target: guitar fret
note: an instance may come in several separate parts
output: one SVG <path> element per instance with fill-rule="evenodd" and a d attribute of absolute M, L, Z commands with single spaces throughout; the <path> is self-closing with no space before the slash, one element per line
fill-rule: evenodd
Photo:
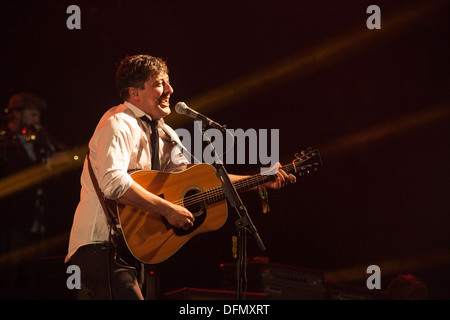
<path fill-rule="evenodd" d="M 254 187 L 261 185 L 276 179 L 277 176 L 272 174 L 266 175 L 262 174 L 258 174 L 253 176 L 242 179 L 233 183 L 233 184 L 238 192 L 242 192 Z M 220 186 L 203 192 L 198 195 L 201 201 L 208 205 L 225 199 L 225 195 L 224 190 L 222 186 Z M 304 170 L 306 166 L 307 167 L 320 165 L 317 162 L 312 165 L 302 165 L 304 162 L 314 156 L 318 155 L 312 152 L 312 156 L 307 157 L 305 156 L 303 157 L 307 159 L 298 159 L 289 164 L 281 167 L 287 174 L 296 173 L 300 170 Z"/>
<path fill-rule="evenodd" d="M 265 183 L 272 180 L 277 176 L 271 175 L 267 176 L 251 177 L 245 178 L 234 183 L 233 184 L 238 192 L 241 192 L 254 187 Z M 203 201 L 207 204 L 211 204 L 222 200 L 226 197 L 223 188 L 223 187 L 218 187 L 213 189 L 207 190 L 201 193 L 200 197 L 202 202 Z"/>

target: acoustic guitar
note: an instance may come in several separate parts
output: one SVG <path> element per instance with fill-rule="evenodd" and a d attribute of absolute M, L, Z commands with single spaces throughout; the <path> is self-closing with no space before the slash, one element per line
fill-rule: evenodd
<path fill-rule="evenodd" d="M 209 164 L 197 164 L 181 172 L 170 173 L 150 170 L 141 170 L 135 171 L 130 174 L 133 179 L 147 190 L 171 202 L 185 207 L 194 215 L 195 219 L 193 226 L 187 230 L 175 227 L 169 224 L 165 218 L 158 214 L 144 211 L 135 207 L 122 205 L 114 202 L 114 212 L 118 217 L 123 236 L 130 252 L 140 261 L 147 264 L 155 264 L 166 260 L 179 250 L 187 241 L 199 234 L 216 230 L 224 225 L 228 216 L 224 190 L 213 166 Z M 293 162 L 282 167 L 286 173 L 298 174 L 301 176 L 314 171 L 322 164 L 318 150 L 310 151 L 297 155 Z M 275 179 L 277 175 L 271 174 L 257 174 L 234 182 L 233 184 L 238 192 L 242 192 Z"/>

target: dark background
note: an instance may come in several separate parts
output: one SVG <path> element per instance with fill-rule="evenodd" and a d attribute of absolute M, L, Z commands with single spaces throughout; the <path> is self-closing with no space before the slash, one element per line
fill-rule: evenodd
<path fill-rule="evenodd" d="M 76 1 L 81 10 L 81 30 L 68 30 L 66 7 L 75 3 L 63 1 L 15 1 L 2 4 L 0 21 L 1 69 L 0 103 L 5 107 L 11 94 L 26 91 L 41 95 L 50 105 L 43 117 L 43 125 L 71 149 L 87 143 L 101 115 L 110 107 L 121 103 L 115 89 L 114 74 L 120 60 L 127 55 L 146 53 L 167 59 L 174 92 L 170 102 L 186 101 L 191 107 L 232 128 L 280 129 L 280 160 L 283 164 L 292 160 L 295 153 L 309 147 L 321 149 L 323 166 L 319 172 L 298 179 L 298 183 L 269 193 L 271 212 L 263 216 L 256 192 L 241 195 L 268 251 L 261 253 L 252 238 L 248 237 L 248 256 L 267 256 L 271 262 L 327 272 L 356 267 L 358 271 L 351 283 L 364 287 L 367 276 L 365 267 L 380 264 L 383 290 L 397 273 L 412 273 L 428 285 L 430 298 L 450 299 L 450 281 L 447 274 L 450 239 L 449 133 L 450 83 L 448 2 L 396 1 L 183 1 L 136 1 Z M 221 286 L 219 264 L 231 262 L 231 238 L 235 233 L 235 213 L 229 209 L 229 218 L 224 228 L 194 238 L 169 260 L 154 267 L 163 292 L 184 287 L 217 288 Z M 54 205 L 51 209 L 53 236 L 68 233 L 78 199 L 80 167 L 55 178 Z M 375 3 L 381 8 L 381 30 L 368 30 L 366 7 Z M 235 92 L 210 103 L 202 102 L 204 94 L 231 85 Z M 191 120 L 174 113 L 165 119 L 175 127 L 192 128 Z M 228 171 L 238 173 L 257 173 L 259 166 L 230 164 Z M 67 243 L 63 241 L 52 248 L 56 257 L 65 256 Z M 249 80 L 262 74 L 272 75 L 259 85 L 247 86 Z M 278 76 L 272 74 L 278 63 L 288 67 Z M 58 264 L 58 277 L 65 281 L 65 268 Z M 46 295 L 58 298 L 57 289 L 48 287 Z M 336 45 L 350 40 L 349 45 L 339 49 Z"/>

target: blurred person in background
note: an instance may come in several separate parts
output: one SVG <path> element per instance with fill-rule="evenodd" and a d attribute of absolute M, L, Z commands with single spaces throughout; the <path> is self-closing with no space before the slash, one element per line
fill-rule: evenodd
<path fill-rule="evenodd" d="M 0 298 L 17 298 L 29 296 L 33 290 L 36 274 L 35 266 L 29 260 L 37 257 L 28 256 L 23 254 L 23 250 L 30 246 L 35 246 L 38 257 L 45 253 L 44 241 L 46 233 L 46 221 L 45 216 L 46 200 L 46 192 L 48 184 L 42 182 L 12 193 L 13 194 L 0 194 L 0 214 L 2 221 L 0 228 L 0 258 L 0 286 Z M 19 93 L 11 96 L 0 129 L 0 180 L 39 164 L 48 164 L 51 157 L 61 146 L 53 142 L 45 129 L 41 124 L 41 115 L 48 105 L 42 98 L 30 93 Z"/>

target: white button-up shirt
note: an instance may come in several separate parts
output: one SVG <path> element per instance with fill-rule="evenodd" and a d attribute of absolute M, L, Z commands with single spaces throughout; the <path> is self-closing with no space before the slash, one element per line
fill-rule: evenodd
<path fill-rule="evenodd" d="M 102 193 L 109 199 L 118 199 L 125 193 L 132 184 L 133 180 L 128 172 L 132 170 L 151 170 L 151 152 L 150 141 L 151 129 L 149 125 L 139 118 L 146 115 L 143 111 L 126 101 L 125 103 L 112 108 L 105 113 L 99 122 L 89 143 L 89 156 L 93 170 Z M 68 254 L 66 260 L 67 262 L 79 247 L 88 244 L 108 241 L 109 233 L 106 217 L 92 182 L 86 159 L 85 161 L 81 177 L 81 186 L 80 201 L 76 210 L 70 235 Z M 159 147 L 161 171 L 176 171 L 185 169 L 188 162 L 176 144 L 169 135 L 177 137 L 175 132 L 161 119 L 158 124 L 160 140 Z"/>

